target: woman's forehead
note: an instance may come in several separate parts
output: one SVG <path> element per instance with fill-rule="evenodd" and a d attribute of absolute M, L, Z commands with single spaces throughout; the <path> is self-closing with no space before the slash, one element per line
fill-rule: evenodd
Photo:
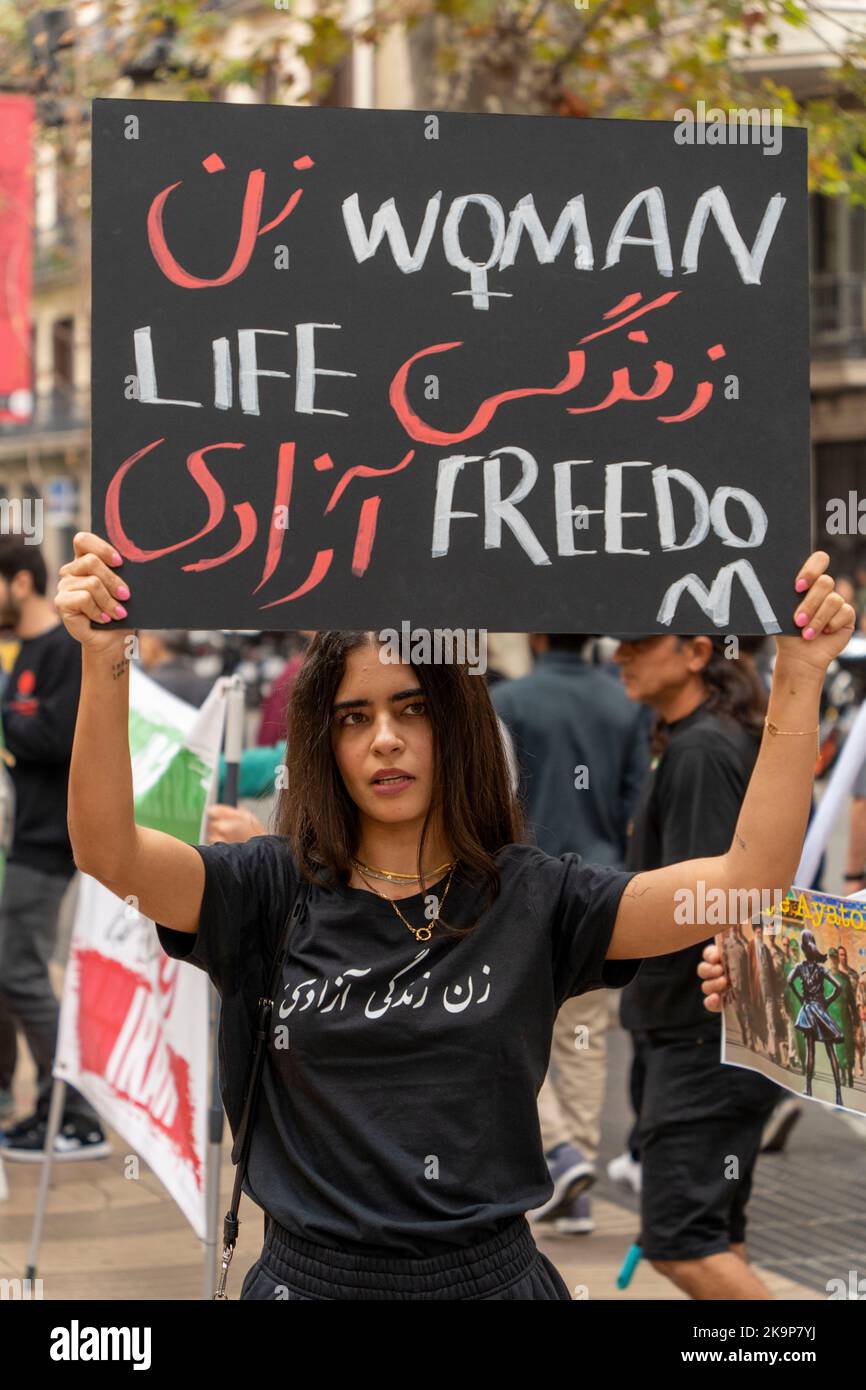
<path fill-rule="evenodd" d="M 409 688 L 417 688 L 420 684 L 417 672 L 409 665 L 382 660 L 382 652 L 388 649 L 366 645 L 361 648 L 357 648 L 348 654 L 342 678 L 336 694 L 338 700 L 354 697 L 372 699 L 387 698 L 397 692 Z"/>

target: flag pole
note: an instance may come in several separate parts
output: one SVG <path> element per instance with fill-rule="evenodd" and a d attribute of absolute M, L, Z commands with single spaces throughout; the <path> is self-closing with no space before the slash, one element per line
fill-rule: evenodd
<path fill-rule="evenodd" d="M 217 1286 L 218 1268 L 222 1245 L 222 1208 L 220 1198 L 220 1185 L 224 1115 L 219 1085 L 218 1043 L 220 1022 L 220 1002 L 218 994 L 211 983 L 209 995 L 210 1066 L 210 1100 L 208 1112 L 206 1164 L 205 1168 L 206 1228 L 203 1299 L 211 1300 Z M 224 741 L 224 754 L 226 766 L 222 804 L 237 806 L 240 774 L 240 763 L 244 740 L 245 704 L 245 686 L 241 677 L 233 675 L 227 693 Z"/>

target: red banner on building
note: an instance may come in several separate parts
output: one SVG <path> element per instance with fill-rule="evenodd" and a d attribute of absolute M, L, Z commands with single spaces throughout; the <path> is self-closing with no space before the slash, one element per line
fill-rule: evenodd
<path fill-rule="evenodd" d="M 33 411 L 33 390 L 30 340 L 33 208 L 33 147 L 34 99 L 28 96 L 0 95 L 0 275 L 0 422 L 18 422 L 31 420 Z"/>

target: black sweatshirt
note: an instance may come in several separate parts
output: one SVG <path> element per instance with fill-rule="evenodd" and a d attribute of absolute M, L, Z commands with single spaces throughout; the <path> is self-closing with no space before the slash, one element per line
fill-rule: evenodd
<path fill-rule="evenodd" d="M 626 861 L 632 870 L 650 870 L 688 860 L 725 854 L 730 847 L 760 743 L 758 736 L 737 723 L 710 712 L 703 703 L 687 716 L 668 724 L 669 744 L 644 785 Z M 680 951 L 647 959 L 621 998 L 621 1022 L 629 1030 L 677 1029 L 721 1032 L 720 1016 L 707 1013 L 696 969 L 702 958 L 703 942 Z M 713 928 L 707 927 L 707 941 L 714 940 Z"/>
<path fill-rule="evenodd" d="M 16 760 L 10 769 L 15 791 L 14 834 L 8 861 L 46 872 L 71 876 L 75 869 L 67 828 L 67 789 L 71 751 L 81 680 L 80 646 L 61 623 L 38 636 L 24 639 L 4 690 L 2 717 L 6 747 Z"/>

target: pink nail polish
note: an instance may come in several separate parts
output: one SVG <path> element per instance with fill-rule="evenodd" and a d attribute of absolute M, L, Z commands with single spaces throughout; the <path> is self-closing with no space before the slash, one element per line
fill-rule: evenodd
<path fill-rule="evenodd" d="M 802 592 L 808 588 L 808 581 L 805 577 L 798 579 L 795 585 L 796 592 Z"/>
<path fill-rule="evenodd" d="M 808 615 L 804 612 L 800 612 L 795 615 L 795 622 L 797 625 L 802 627 L 808 620 Z"/>
<path fill-rule="evenodd" d="M 127 615 L 127 610 L 121 605 L 115 605 L 115 615 L 120 618 L 125 618 Z"/>
<path fill-rule="evenodd" d="M 810 640 L 814 638 L 816 634 L 813 628 L 808 627 L 804 629 L 802 634 L 805 640 Z"/>
<path fill-rule="evenodd" d="M 113 551 L 111 559 L 112 564 L 118 565 L 122 563 L 122 557 L 117 551 Z"/>
<path fill-rule="evenodd" d="M 130 596 L 130 590 L 125 584 L 118 587 L 116 596 L 120 599 L 127 600 Z"/>
<path fill-rule="evenodd" d="M 103 612 L 100 615 L 100 621 L 107 622 L 111 620 L 109 614 Z"/>

